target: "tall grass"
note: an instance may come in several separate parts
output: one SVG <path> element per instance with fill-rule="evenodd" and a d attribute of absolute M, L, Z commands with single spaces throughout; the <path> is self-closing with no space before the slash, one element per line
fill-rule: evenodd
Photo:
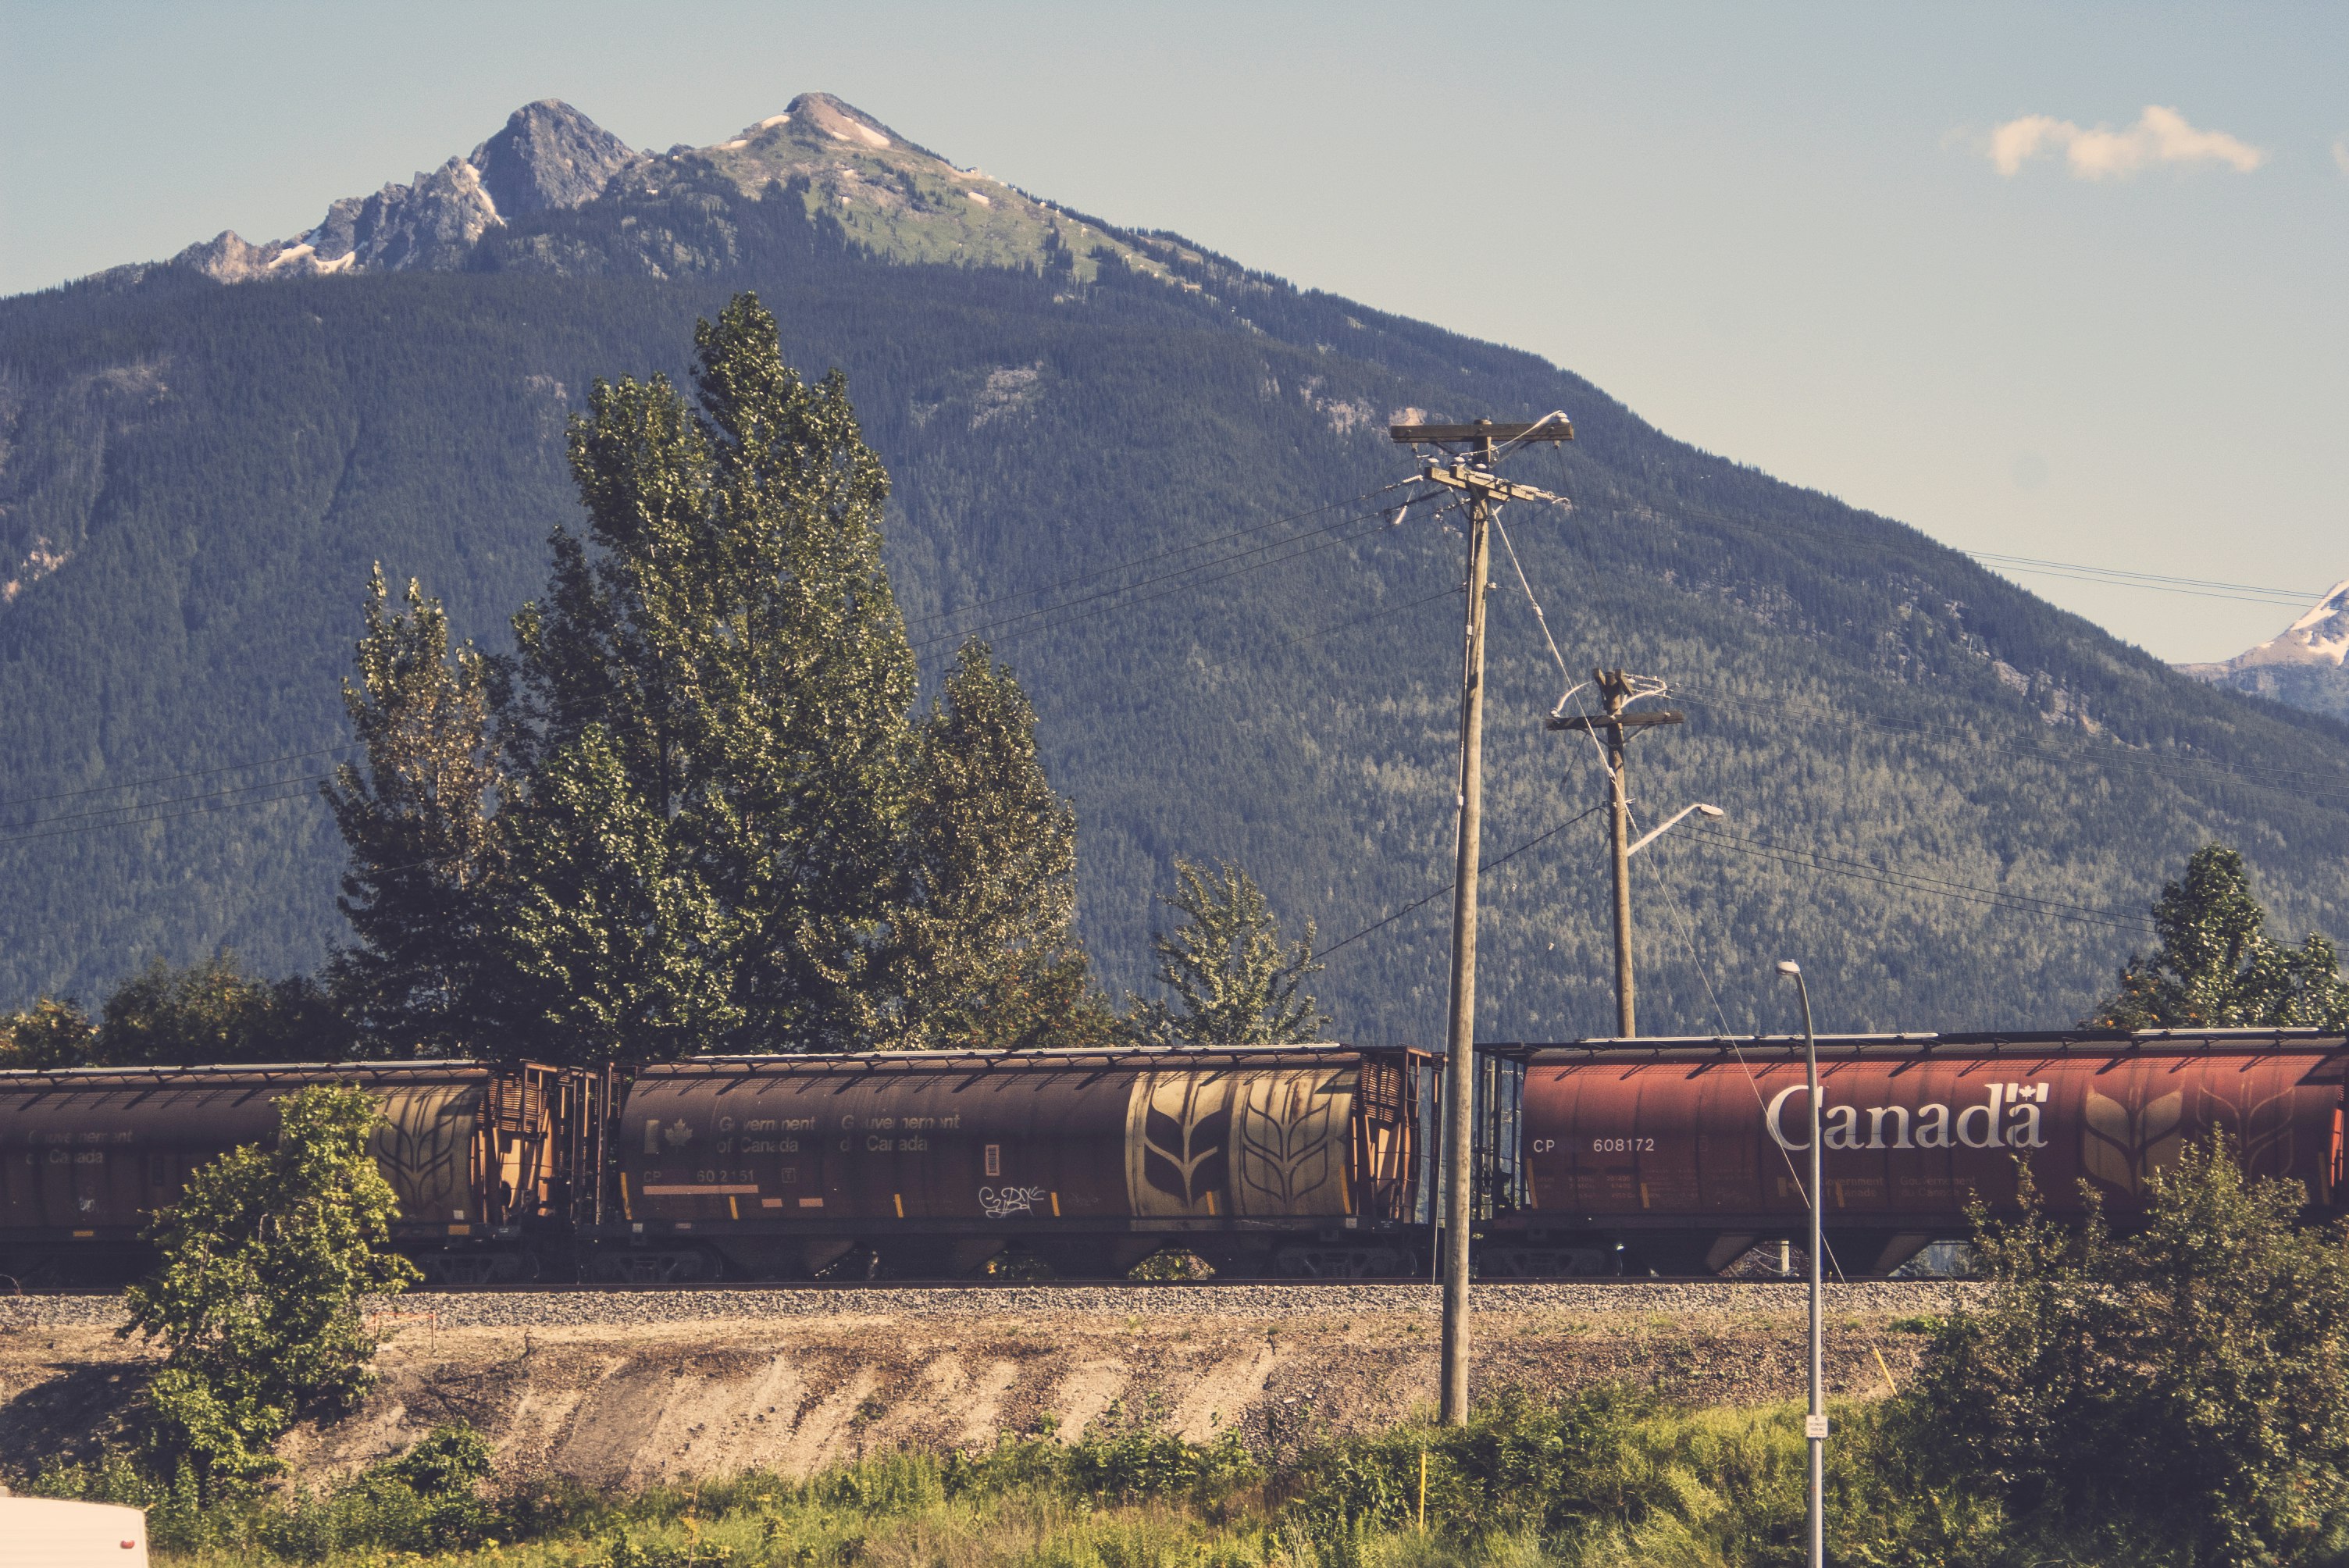
<path fill-rule="evenodd" d="M 1414 1420 L 1364 1438 L 1298 1435 L 1255 1451 L 1232 1435 L 1202 1446 L 1142 1429 L 1066 1445 L 1040 1436 L 1008 1436 L 983 1451 L 884 1453 L 802 1480 L 761 1471 L 609 1497 L 559 1484 L 483 1485 L 477 1439 L 450 1431 L 337 1487 L 197 1506 L 121 1469 L 45 1473 L 36 1489 L 149 1505 L 160 1562 L 175 1564 L 320 1563 L 335 1568 L 419 1563 L 513 1568 L 1434 1568 L 1441 1565 L 1719 1568 L 1799 1562 L 1803 1530 L 1803 1448 L 1795 1407 L 1683 1410 L 1619 1390 L 1599 1390 L 1553 1404 L 1516 1396 L 1495 1402 L 1461 1430 Z M 1995 1563 L 1996 1519 L 1974 1503 L 1953 1508 L 1904 1482 L 1876 1421 L 1860 1409 L 1843 1417 L 1833 1478 L 1834 1560 L 1854 1563 Z"/>

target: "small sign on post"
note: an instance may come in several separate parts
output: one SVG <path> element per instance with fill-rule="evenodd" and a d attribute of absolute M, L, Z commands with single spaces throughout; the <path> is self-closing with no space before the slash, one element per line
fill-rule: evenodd
<path fill-rule="evenodd" d="M 1805 1437 L 1810 1440 L 1825 1440 L 1828 1435 L 1828 1417 L 1824 1414 L 1811 1414 L 1805 1417 Z"/>

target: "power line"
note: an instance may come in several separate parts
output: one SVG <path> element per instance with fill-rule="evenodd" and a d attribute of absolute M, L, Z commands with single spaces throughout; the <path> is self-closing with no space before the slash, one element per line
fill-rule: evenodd
<path fill-rule="evenodd" d="M 2007 892 L 1914 872 L 1845 860 L 1811 850 L 1775 844 L 1707 827 L 1692 827 L 1693 836 L 1716 841 L 1744 853 L 1889 887 L 2000 907 L 2013 912 L 2151 934 L 2156 930 L 2149 919 L 2127 916 L 2117 912 Z"/>
<path fill-rule="evenodd" d="M 0 802 L 0 810 L 56 799 L 70 799 L 130 789 L 269 766 L 354 749 L 357 743 L 346 743 L 257 760 L 109 785 L 18 797 Z"/>
<path fill-rule="evenodd" d="M 1275 639 L 1270 646 L 1297 645 L 1317 641 L 1323 637 L 1457 596 L 1460 591 L 1456 588 L 1447 588 L 1424 596 L 1311 630 Z"/>
<path fill-rule="evenodd" d="M 909 626 L 918 626 L 992 605 L 1032 597 L 1167 557 L 1186 553 L 1274 527 L 1390 493 L 1415 480 L 1399 480 L 1356 496 L 1314 507 L 1190 543 L 1119 561 L 1104 567 L 1067 577 L 1034 588 L 1017 591 L 921 616 L 908 623 Z"/>
<path fill-rule="evenodd" d="M 2349 771 L 2335 773 L 2323 770 L 2243 767 L 2190 755 L 2155 756 L 2140 754 L 2121 745 L 2091 750 L 2088 742 L 2065 749 L 2013 737 L 2004 739 L 1966 739 L 1967 747 L 2053 762 L 2081 761 L 2166 773 L 2187 768 L 2218 773 L 2249 783 L 2291 790 L 2314 801 L 2331 798 L 2349 804 Z M 1702 706 L 1752 709 L 1797 708 L 1823 714 L 1831 713 L 1849 723 L 1910 737 L 1947 736 L 1948 727 L 1924 722 L 1865 717 L 1796 697 L 1705 695 L 1708 688 L 1675 683 L 1673 690 Z"/>
<path fill-rule="evenodd" d="M 1012 641 L 1063 627 L 1106 614 L 1121 612 L 1295 560 L 1335 546 L 1352 543 L 1385 530 L 1384 522 L 1335 538 L 1321 537 L 1359 520 L 1353 516 L 1328 528 L 1316 530 L 1180 573 L 1172 573 L 1040 610 L 916 645 L 916 652 L 931 650 L 958 641 L 980 638 L 994 642 Z M 1185 575 L 1190 578 L 1159 593 L 1100 606 L 1013 632 L 1009 638 L 998 636 L 999 631 L 1052 615 L 1099 597 Z M 1309 539 L 1319 539 L 1319 542 L 1212 576 L 1199 577 L 1195 573 Z"/>
<path fill-rule="evenodd" d="M 228 801 L 197 807 L 191 810 L 152 816 L 123 819 L 0 839 L 0 845 L 67 836 L 75 836 L 126 827 L 243 809 L 247 807 L 316 798 L 305 790 L 295 794 L 244 800 Z M 289 780 L 283 783 L 299 783 L 305 780 Z"/>
<path fill-rule="evenodd" d="M 1448 880 L 1442 886 L 1369 926 L 1312 954 L 1311 961 L 1317 961 L 1404 917 L 1452 891 L 1454 883 Z M 1495 869 L 1600 810 L 1604 807 L 1592 807 L 1559 823 L 1495 858 L 1479 863 L 1479 872 Z"/>
<path fill-rule="evenodd" d="M 189 795 L 43 818 L 18 825 L 23 828 L 45 828 L 59 823 L 110 817 L 196 801 L 251 793 L 290 785 L 320 782 L 336 776 L 329 774 L 275 779 L 195 795 Z M 15 841 L 0 838 L 0 842 Z"/>
<path fill-rule="evenodd" d="M 1061 612 L 1169 581 L 1187 577 L 1275 551 L 1305 540 L 1320 538 L 1359 522 L 1365 515 L 1385 516 L 1386 508 L 1368 513 L 1355 511 L 1331 523 L 1134 582 L 1110 585 L 1089 593 L 968 629 L 937 634 L 915 644 L 916 651 L 941 646 L 1057 614 Z M 1365 535 L 1378 529 L 1363 530 Z"/>
<path fill-rule="evenodd" d="M 2129 570 L 1979 551 L 1962 551 L 1972 559 L 2033 573 L 2203 596 L 2302 606 L 2322 601 L 2331 590 L 2305 590 L 2260 586 L 2137 572 Z"/>
<path fill-rule="evenodd" d="M 2070 752 L 2071 757 L 2090 757 L 2095 762 L 2163 771 L 2182 767 L 2214 771 L 2251 782 L 2268 782 L 2339 805 L 2349 801 L 2349 771 L 2244 767 L 2193 756 L 2146 756 L 2117 744 L 2089 753 L 2085 745 Z M 1853 530 L 1807 526 L 1797 532 L 1770 529 L 1702 505 L 1679 505 L 1668 510 L 1601 502 L 1585 503 L 1584 510 L 1601 509 L 1620 516 L 1669 524 L 1712 524 L 1764 538 L 1780 544 L 1809 541 L 1857 545 L 1905 559 L 1918 552 L 1906 542 Z M 1847 722 L 1911 733 L 1934 733 L 1931 727 L 1838 713 Z M 2047 747 L 1990 741 L 1977 744 L 2054 761 L 2064 758 Z M 1970 552 L 1955 551 L 1905 525 L 1887 521 L 1886 528 L 1915 534 L 1914 546 L 1971 559 Z M 1720 706 L 1761 707 L 1761 703 L 1729 696 L 1709 699 Z M 2163 582 L 2184 584 L 2206 583 L 2206 579 L 2164 578 Z M 2294 600 L 2302 603 L 2323 597 L 2320 591 Z M 2210 583 L 2213 588 L 2242 588 L 2250 585 Z M 1674 690 L 1685 693 L 1699 690 L 1675 682 Z M 2121 569 L 2094 568 L 2119 574 Z"/>
<path fill-rule="evenodd" d="M 2303 590 L 2138 572 L 2129 569 L 1971 550 L 1947 544 L 1909 525 L 1886 521 L 1886 527 L 1913 535 L 1913 540 L 1889 539 L 1877 532 L 1808 524 L 1795 531 L 1774 528 L 1706 506 L 1677 502 L 1668 508 L 1602 501 L 1590 503 L 1621 515 L 1670 523 L 1707 523 L 1765 538 L 1775 542 L 1810 542 L 1856 545 L 1888 553 L 1910 554 L 1919 547 L 1930 552 L 1946 552 L 1976 563 L 2004 562 L 2046 574 L 2084 573 L 2087 580 L 2108 582 L 2114 585 L 2142 586 L 2225 598 L 2251 594 L 2274 596 L 2248 602 L 2305 605 L 2323 600 L 2332 589 Z"/>

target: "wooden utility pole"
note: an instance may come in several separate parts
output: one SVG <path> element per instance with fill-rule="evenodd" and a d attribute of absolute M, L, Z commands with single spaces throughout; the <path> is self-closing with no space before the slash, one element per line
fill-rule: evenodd
<path fill-rule="evenodd" d="M 1475 1144 L 1474 1034 L 1478 867 L 1480 853 L 1485 614 L 1490 527 L 1495 505 L 1510 500 L 1557 500 L 1547 492 L 1505 481 L 1495 472 L 1502 444 L 1573 439 L 1571 425 L 1560 416 L 1532 424 L 1400 425 L 1390 427 L 1396 443 L 1464 447 L 1446 467 L 1432 457 L 1423 461 L 1422 479 L 1460 492 L 1466 504 L 1469 541 L 1461 709 L 1461 738 L 1450 1011 L 1444 1098 L 1443 1309 L 1441 1418 L 1445 1425 L 1465 1426 L 1468 1417 L 1468 1295 Z"/>
<path fill-rule="evenodd" d="M 1628 744 L 1640 730 L 1655 726 L 1682 724 L 1685 719 L 1681 712 L 1663 710 L 1628 712 L 1625 706 L 1638 693 L 1626 671 L 1595 670 L 1592 677 L 1602 698 L 1605 712 L 1598 716 L 1579 715 L 1548 719 L 1548 729 L 1605 731 L 1609 785 L 1610 830 L 1619 1037 L 1637 1037 L 1633 944 L 1629 872 Z"/>

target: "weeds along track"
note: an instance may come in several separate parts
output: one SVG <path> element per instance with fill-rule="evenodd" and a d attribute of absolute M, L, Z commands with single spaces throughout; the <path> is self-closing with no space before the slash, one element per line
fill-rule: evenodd
<path fill-rule="evenodd" d="M 989 1318 L 1063 1316 L 1288 1319 L 1440 1314 L 1440 1288 L 1425 1283 L 1195 1282 L 1112 1284 L 1025 1282 L 988 1284 L 891 1282 L 823 1285 L 639 1286 L 541 1286 L 515 1289 L 414 1293 L 384 1304 L 385 1314 L 444 1328 L 650 1325 L 717 1319 L 796 1319 L 957 1315 Z M 1476 1315 L 1640 1314 L 1743 1316 L 1800 1313 L 1806 1291 L 1801 1282 L 1646 1279 L 1481 1283 L 1471 1291 Z M 1826 1309 L 1834 1315 L 1871 1317 L 1939 1314 L 1964 1298 L 1971 1287 L 1948 1281 L 1861 1281 L 1826 1286 Z M 110 1294 L 0 1297 L 0 1328 L 116 1326 L 122 1319 L 119 1296 Z"/>

